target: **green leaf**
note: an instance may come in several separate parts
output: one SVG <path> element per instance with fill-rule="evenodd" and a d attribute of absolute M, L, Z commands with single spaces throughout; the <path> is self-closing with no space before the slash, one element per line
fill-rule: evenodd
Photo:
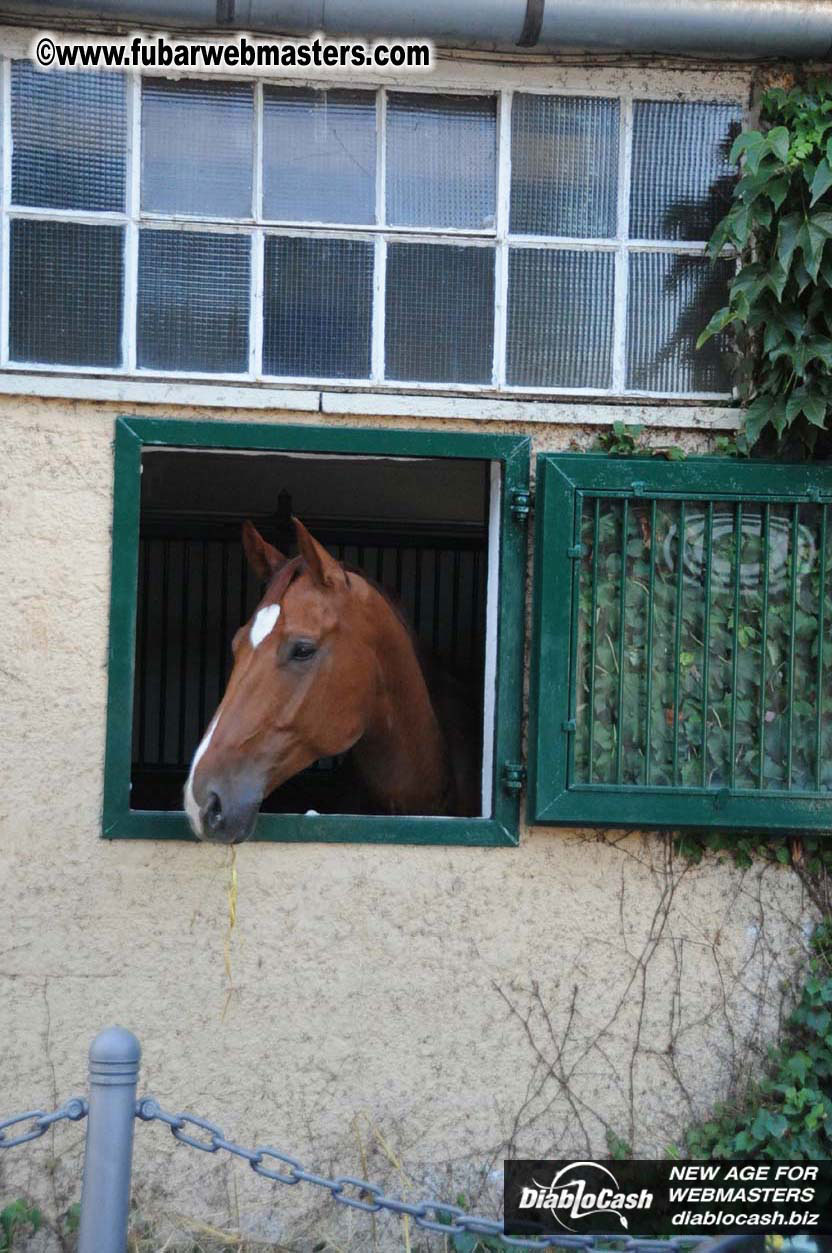
<path fill-rule="evenodd" d="M 783 217 L 780 221 L 777 245 L 777 256 L 784 269 L 788 270 L 794 250 L 797 244 L 798 234 L 803 224 L 802 216 L 798 213 L 792 213 Z"/>
<path fill-rule="evenodd" d="M 705 328 L 697 338 L 696 345 L 697 350 L 712 337 L 725 329 L 728 324 L 734 320 L 735 312 L 730 306 L 726 306 L 714 313 Z"/>
<path fill-rule="evenodd" d="M 766 194 L 773 203 L 775 210 L 779 210 L 788 193 L 789 185 L 789 180 L 787 176 L 783 175 L 770 181 L 766 190 Z"/>
<path fill-rule="evenodd" d="M 767 1113 L 767 1124 L 769 1133 L 777 1138 L 782 1138 L 789 1126 L 787 1118 L 781 1113 Z"/>
<path fill-rule="evenodd" d="M 788 129 L 782 125 L 774 128 L 768 132 L 767 141 L 770 148 L 780 160 L 785 163 L 788 159 L 789 155 L 789 149 L 790 137 Z"/>
<path fill-rule="evenodd" d="M 832 168 L 825 157 L 818 166 L 811 184 L 811 204 L 813 205 L 828 189 L 832 184 Z"/>
<path fill-rule="evenodd" d="M 813 281 L 817 280 L 824 247 L 828 236 L 825 230 L 818 226 L 813 218 L 808 218 L 798 230 L 797 243 L 802 252 L 806 268 Z"/>
<path fill-rule="evenodd" d="M 832 211 L 826 210 L 822 210 L 814 213 L 809 217 L 809 222 L 814 229 L 826 235 L 827 237 L 832 236 Z"/>
<path fill-rule="evenodd" d="M 730 164 L 736 164 L 744 152 L 750 157 L 751 152 L 755 152 L 754 165 L 755 169 L 766 148 L 765 138 L 760 131 L 743 131 L 735 140 L 729 154 L 729 160 Z"/>

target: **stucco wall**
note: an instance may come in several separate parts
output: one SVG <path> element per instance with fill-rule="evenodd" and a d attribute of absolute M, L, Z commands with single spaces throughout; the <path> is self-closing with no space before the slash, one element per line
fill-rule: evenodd
<path fill-rule="evenodd" d="M 234 992 L 224 1019 L 227 851 L 202 845 L 100 840 L 106 688 L 113 419 L 117 412 L 162 413 L 144 406 L 5 397 L 1 402 L 2 514 L 0 873 L 3 907 L 0 967 L 0 1110 L 45 1106 L 85 1087 L 86 1051 L 94 1031 L 115 1021 L 136 1030 L 145 1048 L 141 1086 L 167 1106 L 197 1110 L 246 1143 L 272 1142 L 326 1172 L 369 1174 L 415 1197 L 463 1194 L 485 1211 L 496 1209 L 503 1155 L 604 1154 L 607 1127 L 642 1154 L 658 1153 L 759 1063 L 782 1010 L 782 981 L 802 959 L 811 910 L 791 872 L 758 868 L 744 872 L 710 859 L 694 869 L 675 859 L 662 835 L 524 830 L 517 850 L 253 844 L 239 850 L 239 917 L 232 952 Z M 139 1126 L 136 1143 L 136 1204 L 161 1222 L 175 1212 L 293 1243 L 305 1232 L 358 1249 L 370 1243 L 370 1219 L 335 1208 L 310 1188 L 273 1188 L 244 1167 L 177 1147 L 163 1126 Z M 83 1129 L 65 1124 L 52 1136 L 0 1159 L 0 1202 L 26 1190 L 58 1209 L 78 1197 Z M 396 419 L 168 409 L 167 416 L 382 425 Z M 591 428 L 511 424 L 531 434 L 536 449 L 588 445 Z M 377 1237 L 397 1244 L 401 1230 L 393 1219 L 377 1223 Z M 690 432 L 679 439 L 702 448 L 706 436 Z M 453 419 L 448 427 L 480 430 L 482 424 Z"/>

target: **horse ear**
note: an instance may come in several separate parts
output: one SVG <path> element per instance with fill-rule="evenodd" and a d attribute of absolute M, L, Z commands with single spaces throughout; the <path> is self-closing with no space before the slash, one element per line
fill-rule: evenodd
<path fill-rule="evenodd" d="M 298 518 L 292 517 L 299 550 L 314 580 L 320 585 L 334 587 L 344 583 L 346 579 L 343 567 L 309 532 Z"/>
<path fill-rule="evenodd" d="M 248 563 L 259 579 L 264 583 L 268 581 L 278 568 L 286 562 L 287 558 L 274 547 L 265 540 L 251 522 L 247 520 L 243 523 L 242 534 L 243 546 Z"/>

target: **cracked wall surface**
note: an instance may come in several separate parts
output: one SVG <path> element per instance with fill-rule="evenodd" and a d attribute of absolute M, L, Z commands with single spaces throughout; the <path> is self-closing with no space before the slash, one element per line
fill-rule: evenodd
<path fill-rule="evenodd" d="M 608 1132 L 626 1140 L 638 1155 L 662 1154 L 688 1124 L 757 1073 L 787 1005 L 785 985 L 804 960 L 813 910 L 795 874 L 767 864 L 743 871 L 711 857 L 695 867 L 674 857 L 670 840 L 661 834 L 523 829 L 519 849 L 250 844 L 238 850 L 238 923 L 231 950 L 233 990 L 226 1015 L 227 850 L 176 842 L 104 841 L 99 837 L 105 731 L 113 422 L 117 413 L 343 425 L 397 425 L 391 419 L 165 409 L 100 403 L 4 398 L 2 404 L 2 534 L 0 870 L 4 921 L 0 942 L 0 1111 L 45 1107 L 85 1089 L 86 1051 L 95 1031 L 116 1022 L 137 1032 L 144 1050 L 140 1092 L 152 1092 L 163 1105 L 207 1115 L 243 1144 L 273 1143 L 324 1173 L 368 1175 L 413 1200 L 435 1194 L 497 1212 L 503 1156 L 606 1155 Z M 302 1247 L 322 1237 L 355 1249 L 401 1242 L 400 1223 L 339 1209 L 315 1188 L 271 1186 L 244 1166 L 177 1146 L 164 1126 L 141 1124 L 135 1138 L 135 1206 L 165 1222 L 180 1214 Z M 0 1158 L 0 1202 L 25 1192 L 54 1214 L 79 1196 L 84 1125 L 63 1124 L 35 1144 Z M 487 423 L 487 430 L 527 430 L 537 451 L 592 444 L 591 427 Z M 483 430 L 482 422 L 429 419 L 426 429 Z M 707 435 L 689 432 L 677 438 L 689 448 L 707 448 Z"/>

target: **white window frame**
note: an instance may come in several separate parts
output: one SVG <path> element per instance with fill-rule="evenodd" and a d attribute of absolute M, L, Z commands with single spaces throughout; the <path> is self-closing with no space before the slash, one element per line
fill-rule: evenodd
<path fill-rule="evenodd" d="M 305 85 L 322 88 L 345 87 L 375 91 L 377 128 L 376 225 L 273 221 L 262 216 L 263 77 L 186 75 L 194 79 L 248 81 L 253 84 L 254 167 L 251 217 L 236 219 L 150 212 L 140 210 L 141 134 L 141 74 L 125 72 L 128 132 L 125 212 L 92 212 L 38 208 L 12 204 L 11 60 L 26 55 L 28 44 L 23 32 L 0 29 L 0 91 L 2 95 L 2 146 L 0 310 L 0 391 L 43 391 L 34 378 L 28 389 L 23 375 L 69 375 L 90 380 L 82 394 L 118 397 L 111 380 L 122 380 L 121 396 L 128 398 L 127 380 L 181 384 L 185 381 L 228 395 L 224 403 L 243 403 L 252 386 L 298 408 L 324 408 L 324 393 L 426 394 L 485 398 L 493 402 L 569 399 L 726 404 L 729 394 L 709 392 L 657 392 L 625 388 L 629 253 L 642 252 L 701 256 L 707 241 L 636 240 L 628 239 L 633 106 L 635 100 L 716 101 L 749 108 L 750 70 L 637 69 L 625 64 L 572 67 L 537 63 L 504 65 L 499 59 L 448 55 L 429 76 L 303 80 Z M 18 218 L 125 226 L 124 309 L 122 336 L 123 365 L 114 367 L 59 365 L 9 359 L 9 246 L 11 221 Z M 136 359 L 136 330 L 139 229 L 162 229 L 246 234 L 252 238 L 249 323 L 249 360 L 246 374 L 139 369 Z M 616 235 L 606 239 L 509 234 L 512 102 L 514 93 L 614 97 L 620 101 L 619 167 Z M 375 248 L 370 376 L 351 379 L 266 374 L 263 369 L 263 261 L 265 236 L 269 235 L 368 240 Z M 492 377 L 488 384 L 385 379 L 384 374 L 384 338 L 386 253 L 389 242 L 461 243 L 495 248 L 495 290 Z M 492 95 L 497 97 L 497 199 L 495 227 L 486 229 L 392 227 L 384 223 L 386 162 L 386 91 L 390 91 Z M 615 259 L 612 378 L 609 388 L 520 386 L 506 382 L 509 247 L 613 252 Z M 269 84 L 298 86 L 298 77 L 274 77 Z M 311 390 L 321 393 L 315 405 L 304 403 Z M 198 404 L 200 397 L 190 387 L 188 394 Z"/>

